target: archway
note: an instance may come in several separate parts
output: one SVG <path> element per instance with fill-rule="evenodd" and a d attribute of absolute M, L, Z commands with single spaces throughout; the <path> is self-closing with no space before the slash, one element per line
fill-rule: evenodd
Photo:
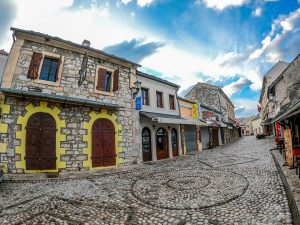
<path fill-rule="evenodd" d="M 144 163 L 146 161 L 151 161 L 152 159 L 151 141 L 151 133 L 149 128 L 145 127 L 142 131 L 142 145 L 143 159 Z"/>
<path fill-rule="evenodd" d="M 116 165 L 116 160 L 115 137 L 115 130 L 114 125 L 110 120 L 102 118 L 100 118 L 95 121 L 92 127 L 92 157 L 91 155 L 92 161 L 92 167 L 112 166 Z"/>
<path fill-rule="evenodd" d="M 156 133 L 156 142 L 157 158 L 158 160 L 168 158 L 169 155 L 168 150 L 168 136 L 167 131 L 163 128 L 159 128 Z"/>
<path fill-rule="evenodd" d="M 53 117 L 47 113 L 39 112 L 30 116 L 27 123 L 26 130 L 26 170 L 56 170 L 56 123 Z"/>

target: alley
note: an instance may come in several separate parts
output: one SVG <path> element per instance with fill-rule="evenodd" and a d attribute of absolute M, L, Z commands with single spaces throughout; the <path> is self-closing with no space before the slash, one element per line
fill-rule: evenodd
<path fill-rule="evenodd" d="M 212 224 L 217 225 L 232 224 L 236 225 L 265 224 L 279 225 L 292 223 L 286 195 L 273 160 L 269 150 L 274 147 L 269 139 L 257 140 L 253 136 L 241 138 L 235 142 L 212 150 L 205 150 L 199 155 L 193 155 L 178 159 L 138 165 L 125 172 L 102 176 L 96 173 L 91 177 L 83 179 L 27 182 L 9 182 L 1 184 L 0 193 L 0 224 L 156 224 Z"/>

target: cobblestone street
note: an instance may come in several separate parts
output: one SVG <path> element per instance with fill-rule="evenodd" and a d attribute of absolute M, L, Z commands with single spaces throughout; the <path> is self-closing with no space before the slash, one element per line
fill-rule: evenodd
<path fill-rule="evenodd" d="M 1 208 L 0 215 L 0 224 L 156 224 L 212 224 L 217 225 L 232 224 L 236 225 L 265 224 L 275 225 L 292 224 L 290 211 L 282 183 L 269 150 L 274 147 L 269 139 L 257 140 L 253 137 L 245 137 L 231 144 L 211 150 L 205 150 L 199 155 L 189 156 L 182 158 L 149 164 L 141 164 L 126 172 L 100 176 L 95 173 L 93 178 L 66 180 L 19 182 L 9 182 L 1 184 L 0 195 Z"/>

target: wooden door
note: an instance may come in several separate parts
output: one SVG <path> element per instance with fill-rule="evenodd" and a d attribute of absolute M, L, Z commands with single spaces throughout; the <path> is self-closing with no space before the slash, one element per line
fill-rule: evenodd
<path fill-rule="evenodd" d="M 156 140 L 157 158 L 158 160 L 167 158 L 169 157 L 168 148 L 168 135 L 165 129 L 161 128 L 160 127 L 157 131 L 156 136 Z"/>
<path fill-rule="evenodd" d="M 44 113 L 35 113 L 29 118 L 26 129 L 26 170 L 51 170 L 56 169 L 56 124 L 54 118 L 50 114 Z"/>
<path fill-rule="evenodd" d="M 172 148 L 173 157 L 174 156 L 178 156 L 178 146 L 177 133 L 176 129 L 173 128 L 171 132 Z"/>
<path fill-rule="evenodd" d="M 152 159 L 151 141 L 151 133 L 149 129 L 150 128 L 144 127 L 142 131 L 142 145 L 143 159 L 144 163 L 146 161 L 151 161 Z"/>
<path fill-rule="evenodd" d="M 214 147 L 219 145 L 218 128 L 217 130 L 217 128 L 213 128 L 212 131 L 212 144 Z"/>
<path fill-rule="evenodd" d="M 115 129 L 113 124 L 110 120 L 101 118 L 95 121 L 92 128 L 92 167 L 112 166 L 116 165 L 116 159 L 115 138 Z"/>

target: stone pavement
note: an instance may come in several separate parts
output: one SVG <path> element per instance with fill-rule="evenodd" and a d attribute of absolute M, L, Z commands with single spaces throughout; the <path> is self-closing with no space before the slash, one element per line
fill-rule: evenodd
<path fill-rule="evenodd" d="M 221 225 L 230 224 L 235 225 L 266 224 L 273 225 L 292 224 L 291 216 L 285 192 L 269 150 L 274 147 L 269 140 L 257 140 L 253 137 L 245 137 L 231 144 L 211 150 L 204 150 L 202 154 L 149 164 L 142 164 L 134 167 L 130 170 L 114 173 L 90 176 L 78 179 L 17 182 L 7 182 L 2 184 L 0 188 L 0 224 L 113 224 L 202 224 Z"/>

